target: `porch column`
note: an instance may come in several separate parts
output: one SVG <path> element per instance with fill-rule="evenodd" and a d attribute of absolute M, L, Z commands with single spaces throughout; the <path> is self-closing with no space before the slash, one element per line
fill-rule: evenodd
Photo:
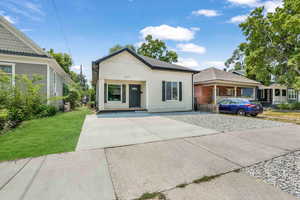
<path fill-rule="evenodd" d="M 99 90 L 98 95 L 98 109 L 100 110 L 104 110 L 104 85 L 105 81 L 102 79 L 100 79 L 98 85 L 99 83 L 99 87 L 98 90 L 99 88 L 98 92 Z"/>
<path fill-rule="evenodd" d="M 214 96 L 214 104 L 217 104 L 217 85 L 214 85 L 214 90 L 213 88 Z"/>
<path fill-rule="evenodd" d="M 274 104 L 275 94 L 275 89 L 273 87 L 272 92 L 272 104 Z"/>
<path fill-rule="evenodd" d="M 237 87 L 234 87 L 234 96 L 237 97 Z"/>
<path fill-rule="evenodd" d="M 256 88 L 253 88 L 253 99 L 256 100 Z"/>

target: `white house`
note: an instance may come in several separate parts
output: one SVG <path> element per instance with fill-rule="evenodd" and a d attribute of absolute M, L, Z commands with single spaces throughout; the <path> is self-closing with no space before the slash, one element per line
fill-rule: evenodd
<path fill-rule="evenodd" d="M 150 112 L 186 111 L 193 110 L 193 75 L 196 71 L 188 68 L 139 55 L 129 49 L 126 48 L 95 61 L 92 64 L 93 78 L 93 82 L 96 86 L 96 104 L 99 111 L 120 110 L 146 110 Z"/>

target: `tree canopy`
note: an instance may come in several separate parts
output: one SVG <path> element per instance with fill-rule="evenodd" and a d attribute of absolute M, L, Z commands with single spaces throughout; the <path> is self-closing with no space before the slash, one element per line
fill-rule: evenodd
<path fill-rule="evenodd" d="M 148 35 L 145 39 L 146 41 L 137 49 L 138 54 L 146 56 L 163 61 L 171 63 L 179 61 L 178 60 L 178 56 L 176 52 L 175 51 L 167 50 L 167 47 L 165 43 L 161 40 L 157 39 L 152 39 L 154 38 L 150 35 Z"/>
<path fill-rule="evenodd" d="M 124 48 L 127 48 L 135 52 L 136 52 L 136 47 L 135 49 L 134 45 L 128 44 L 124 46 L 118 44 L 109 49 L 109 52 L 110 54 L 120 50 Z"/>
<path fill-rule="evenodd" d="M 53 57 L 64 70 L 66 73 L 70 74 L 70 68 L 73 64 L 73 63 L 72 59 L 70 55 L 65 53 L 55 53 L 53 49 L 50 49 L 48 53 Z"/>
<path fill-rule="evenodd" d="M 241 29 L 246 38 L 246 42 L 239 45 L 238 50 L 244 57 L 242 58 L 245 69 L 248 76 L 252 77 L 266 85 L 270 84 L 271 80 L 271 75 L 273 75 L 278 83 L 284 84 L 290 87 L 295 87 L 300 89 L 300 0 L 283 0 L 283 8 L 276 8 L 276 11 L 272 13 L 266 13 L 264 7 L 257 8 L 253 11 L 245 22 L 240 24 Z M 235 52 L 231 60 L 228 61 L 228 65 L 236 63 L 242 57 L 234 55 L 237 53 Z"/>

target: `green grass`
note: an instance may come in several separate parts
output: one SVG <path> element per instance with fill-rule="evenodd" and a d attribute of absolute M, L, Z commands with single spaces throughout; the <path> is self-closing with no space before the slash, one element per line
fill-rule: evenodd
<path fill-rule="evenodd" d="M 195 179 L 193 182 L 193 183 L 198 184 L 204 182 L 208 182 L 223 175 L 224 174 L 217 174 L 219 175 L 208 176 L 204 176 L 198 179 Z"/>
<path fill-rule="evenodd" d="M 82 125 L 86 115 L 91 113 L 88 109 L 84 108 L 77 109 L 79 110 L 66 113 L 59 113 L 53 117 L 37 119 L 24 122 L 18 127 L 0 136 L 0 161 L 12 160 L 29 157 L 35 157 L 43 155 L 57 153 L 74 151 L 81 131 Z"/>
<path fill-rule="evenodd" d="M 165 200 L 166 200 L 166 196 L 162 193 L 158 192 L 153 192 L 155 193 L 145 193 L 139 198 L 135 200 L 146 200 L 150 199 L 148 200 L 152 199 Z"/>

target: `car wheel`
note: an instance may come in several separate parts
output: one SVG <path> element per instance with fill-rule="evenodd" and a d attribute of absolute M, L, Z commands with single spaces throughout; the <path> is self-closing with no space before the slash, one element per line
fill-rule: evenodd
<path fill-rule="evenodd" d="M 255 117 L 259 114 L 251 114 L 252 117 Z"/>
<path fill-rule="evenodd" d="M 237 111 L 237 114 L 243 116 L 247 115 L 246 114 L 246 112 L 242 109 L 241 109 Z"/>

